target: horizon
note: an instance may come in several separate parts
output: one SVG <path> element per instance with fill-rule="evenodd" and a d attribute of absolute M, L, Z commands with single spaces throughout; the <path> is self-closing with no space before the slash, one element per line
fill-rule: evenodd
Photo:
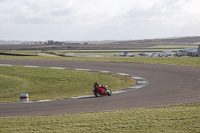
<path fill-rule="evenodd" d="M 161 39 L 159 40 L 166 39 L 172 39 L 187 38 L 191 38 L 200 37 L 200 36 L 174 36 L 176 37 L 171 37 L 155 38 L 150 38 L 138 39 L 132 40 L 134 39 L 120 40 L 54 40 L 52 41 L 67 42 L 105 42 L 120 41 L 133 41 L 148 40 L 152 40 L 159 39 L 157 40 Z M 0 39 L 0 42 L 4 42 L 3 41 L 7 42 L 11 41 L 12 43 L 12 41 L 15 42 L 13 41 L 20 42 L 46 42 L 50 40 L 51 40 L 53 39 L 45 40 L 8 40 Z"/>

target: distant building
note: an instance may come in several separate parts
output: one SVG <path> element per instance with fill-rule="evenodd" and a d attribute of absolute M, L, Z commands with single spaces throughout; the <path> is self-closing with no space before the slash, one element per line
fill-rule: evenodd
<path fill-rule="evenodd" d="M 199 43 L 198 50 L 198 54 L 200 57 L 200 45 Z"/>
<path fill-rule="evenodd" d="M 67 44 L 72 45 L 80 45 L 80 43 L 78 42 L 67 42 Z"/>
<path fill-rule="evenodd" d="M 195 57 L 199 56 L 199 47 L 198 49 L 196 48 L 187 48 L 185 49 L 181 49 L 179 50 L 179 54 L 183 56 L 190 56 Z"/>
<path fill-rule="evenodd" d="M 84 45 L 88 45 L 88 43 L 86 42 L 84 42 Z"/>
<path fill-rule="evenodd" d="M 64 42 L 55 41 L 51 40 L 47 40 L 49 41 L 45 44 L 50 45 L 64 45 Z"/>

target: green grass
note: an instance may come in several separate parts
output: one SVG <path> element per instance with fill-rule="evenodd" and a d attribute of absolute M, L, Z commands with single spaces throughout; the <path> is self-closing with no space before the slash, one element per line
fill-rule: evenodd
<path fill-rule="evenodd" d="M 93 113 L 71 114 L 58 115 L 46 116 L 24 117 L 20 117 L 0 118 L 0 132 L 143 132 L 165 132 L 178 133 L 182 132 L 191 133 L 200 133 L 200 103 L 196 103 L 194 104 L 180 105 L 154 108 L 138 109 L 123 110 L 104 112 Z M 160 64 L 178 65 L 191 66 L 200 66 L 200 57 L 196 58 L 148 58 L 144 57 L 140 58 L 116 57 L 104 58 L 87 58 L 65 57 L 51 57 L 47 56 L 43 57 L 40 56 L 36 57 L 30 57 L 0 56 L 1 59 L 18 59 L 41 60 L 62 60 L 85 61 L 97 61 L 116 62 L 137 63 Z M 20 89 L 24 86 L 28 86 L 37 82 L 27 82 L 28 78 L 25 76 L 19 76 L 7 75 L 5 70 L 5 73 L 1 74 L 0 84 L 4 84 L 4 86 L 9 84 L 10 88 L 15 87 L 14 83 L 21 87 L 15 89 Z M 45 74 L 55 70 L 45 69 L 42 68 L 37 70 L 33 68 L 22 68 L 25 69 L 34 69 L 31 74 L 37 71 L 44 71 L 45 73 L 38 75 L 39 77 L 43 75 L 46 80 L 46 85 L 50 84 L 52 80 L 52 76 Z M 52 87 L 52 92 L 56 93 L 57 97 L 55 98 L 60 98 L 59 89 L 57 85 L 56 87 Z M 63 78 L 62 76 L 56 77 L 56 81 L 58 81 L 63 85 L 66 81 L 62 82 Z M 100 81 L 103 84 L 113 85 L 104 82 L 104 75 L 103 78 L 98 77 L 96 80 Z M 67 71 L 68 70 L 56 70 L 56 75 L 59 71 L 64 74 L 64 71 L 69 74 Z M 5 93 L 12 93 L 9 90 L 4 88 Z M 94 80 L 91 80 L 92 84 L 89 84 L 89 87 L 93 85 Z M 9 68 L 22 69 L 17 67 L 7 67 Z M 88 93 L 91 93 L 91 88 L 88 88 Z M 15 72 L 21 75 L 18 70 L 13 72 Z M 0 72 L 4 71 L 0 66 Z M 16 99 L 14 100 L 18 100 L 19 93 Z M 7 83 L 7 81 L 11 81 L 11 83 Z M 30 98 L 32 100 L 33 93 Z M 29 71 L 25 73 L 28 75 Z M 2 95 L 0 92 L 0 99 Z M 7 70 L 8 73 L 11 69 Z M 34 78 L 38 76 L 33 76 Z M 64 97 L 68 96 L 66 94 Z"/>
<path fill-rule="evenodd" d="M 22 93 L 29 93 L 29 99 L 32 100 L 58 99 L 86 95 L 93 95 L 92 88 L 95 80 L 103 85 L 107 84 L 112 91 L 128 88 L 137 82 L 136 81 L 128 77 L 112 74 L 101 73 L 93 72 L 80 71 L 70 70 L 61 70 L 46 68 L 32 68 L 16 67 L 0 66 L 0 102 L 8 102 L 19 101 L 19 95 Z"/>
<path fill-rule="evenodd" d="M 173 48 L 177 49 L 181 48 L 185 49 L 183 48 L 198 48 L 198 45 L 155 45 L 157 46 L 153 46 L 149 48 L 167 48 L 165 49 L 169 48 Z"/>
<path fill-rule="evenodd" d="M 187 133 L 200 133 L 200 103 L 196 103 L 194 104 L 180 105 L 161 107 L 154 108 L 134 109 L 113 111 L 92 113 L 72 114 L 57 115 L 45 116 L 23 117 L 0 118 L 0 132 L 5 132 L 3 133 L 10 132 L 109 132 L 107 133 L 114 132 L 135 132 L 148 133 L 152 132 L 155 133 L 159 132 L 176 133 L 184 132 Z"/>

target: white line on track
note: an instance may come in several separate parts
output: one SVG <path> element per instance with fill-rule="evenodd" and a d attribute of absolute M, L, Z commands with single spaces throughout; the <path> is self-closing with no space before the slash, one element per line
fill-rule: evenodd
<path fill-rule="evenodd" d="M 36 102 L 45 102 L 54 101 L 52 100 L 40 100 L 38 101 Z"/>
<path fill-rule="evenodd" d="M 122 93 L 127 91 L 124 90 L 120 90 L 122 91 L 117 91 L 111 93 L 113 94 L 117 94 Z"/>
<path fill-rule="evenodd" d="M 148 82 L 144 81 L 137 81 L 138 84 L 146 84 Z"/>
<path fill-rule="evenodd" d="M 32 66 L 26 65 L 23 67 L 32 67 L 36 68 L 40 66 Z"/>
<path fill-rule="evenodd" d="M 123 73 L 117 73 L 115 74 L 126 76 L 130 75 L 129 74 Z"/>
<path fill-rule="evenodd" d="M 0 64 L 2 66 L 12 66 L 14 65 L 4 64 Z"/>
<path fill-rule="evenodd" d="M 142 80 L 144 78 L 138 77 L 132 77 L 133 79 L 140 80 L 141 79 Z"/>
<path fill-rule="evenodd" d="M 57 69 L 67 69 L 64 67 L 50 67 L 48 68 Z"/>
<path fill-rule="evenodd" d="M 144 87 L 140 85 L 136 85 L 129 88 L 134 89 L 138 89 L 142 87 Z"/>
<path fill-rule="evenodd" d="M 106 73 L 110 73 L 110 71 L 100 71 L 98 72 Z"/>
<path fill-rule="evenodd" d="M 96 97 L 93 95 L 87 95 L 85 96 L 73 97 L 70 98 L 75 99 L 87 98 Z"/>
<path fill-rule="evenodd" d="M 91 71 L 91 69 L 75 69 L 73 70 L 85 71 Z"/>

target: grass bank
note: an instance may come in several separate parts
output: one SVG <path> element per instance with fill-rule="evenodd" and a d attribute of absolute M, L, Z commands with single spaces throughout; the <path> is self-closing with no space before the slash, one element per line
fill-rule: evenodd
<path fill-rule="evenodd" d="M 189 132 L 196 133 L 200 133 L 200 103 L 196 103 L 194 104 L 180 105 L 161 107 L 156 108 L 136 109 L 124 110 L 104 112 L 93 113 L 75 114 L 55 115 L 49 116 L 21 117 L 0 118 L 0 132 L 60 132 L 107 132 L 111 133 L 118 132 L 146 132 L 144 133 L 153 132 L 165 132 L 178 133 L 182 132 L 189 133 Z"/>
<path fill-rule="evenodd" d="M 0 132 L 171 132 L 175 133 L 184 132 L 200 133 L 200 103 L 196 103 L 194 104 L 180 105 L 163 107 L 155 108 L 139 109 L 135 109 L 114 111 L 94 113 L 72 114 L 58 115 L 46 116 L 22 117 L 0 118 Z M 113 58 L 86 58 L 64 57 L 26 57 L 4 56 L 0 56 L 1 59 L 22 59 L 45 60 L 63 60 L 86 61 L 93 61 L 122 62 L 158 64 L 180 65 L 191 66 L 200 66 L 200 58 L 142 58 L 129 58 L 125 57 Z M 6 83 L 7 78 L 11 81 L 18 81 L 19 86 L 26 86 L 23 81 L 27 81 L 26 76 L 20 76 L 20 72 L 18 71 L 19 78 L 12 75 L 6 76 L 6 72 L 2 74 L 5 82 Z M 49 69 L 44 73 L 39 76 L 46 75 L 42 78 L 47 78 L 47 85 L 52 82 L 54 75 L 50 76 L 45 74 L 49 72 Z M 105 78 L 101 79 L 100 77 L 94 77 L 98 79 L 91 80 L 92 84 L 88 86 L 93 85 L 94 80 L 97 80 L 103 84 L 108 84 L 109 86 L 113 85 L 103 82 Z M 58 76 L 55 80 L 59 81 L 63 86 L 65 81 L 61 82 L 63 80 L 62 76 Z M 57 90 L 54 85 L 52 92 L 54 91 L 55 93 L 60 95 L 58 86 Z M 25 73 L 35 73 L 35 69 L 34 71 L 28 71 Z M 88 93 L 92 94 L 91 93 L 91 88 L 89 88 Z M 55 73 L 59 73 L 57 69 Z M 32 68 L 24 68 L 27 69 L 34 69 Z M 1 79 L 0 80 L 1 84 L 3 83 Z M 0 72 L 5 71 L 1 69 Z M 35 74 L 32 78 L 36 77 Z M 14 68 L 13 66 L 8 68 Z M 11 70 L 7 70 L 8 73 Z M 14 76 L 14 79 L 10 78 Z M 18 99 L 18 93 L 17 95 L 17 101 Z M 19 89 L 24 87 L 19 87 Z M 2 94 L 0 94 L 1 99 Z M 62 72 L 64 75 L 67 75 Z M 29 83 L 32 85 L 32 82 Z"/>
<path fill-rule="evenodd" d="M 8 102 L 19 101 L 19 95 L 22 93 L 29 93 L 29 99 L 32 100 L 57 99 L 66 98 L 84 95 L 89 95 L 93 94 L 92 89 L 94 82 L 97 81 L 103 85 L 107 84 L 112 91 L 118 90 L 130 87 L 136 83 L 136 81 L 128 77 L 112 74 L 101 73 L 95 72 L 90 72 L 70 70 L 61 70 L 46 68 L 34 68 L 16 67 L 0 66 L 0 102 Z"/>

